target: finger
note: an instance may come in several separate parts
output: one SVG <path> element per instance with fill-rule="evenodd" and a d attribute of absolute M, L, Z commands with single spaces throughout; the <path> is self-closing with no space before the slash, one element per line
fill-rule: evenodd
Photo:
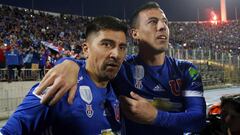
<path fill-rule="evenodd" d="M 50 69 L 41 81 L 40 84 L 44 82 L 50 77 L 52 69 Z"/>
<path fill-rule="evenodd" d="M 132 91 L 131 90 L 130 94 L 133 99 L 140 100 L 144 100 L 146 99 L 142 97 L 136 93 Z"/>
<path fill-rule="evenodd" d="M 77 90 L 77 84 L 76 84 L 70 89 L 68 97 L 68 102 L 69 104 L 73 104 L 73 99 L 74 101 L 75 94 Z"/>
<path fill-rule="evenodd" d="M 49 102 L 51 98 L 53 98 L 55 94 L 61 86 L 62 85 L 58 85 L 61 84 L 57 82 L 59 82 L 57 78 L 56 82 L 55 80 L 54 83 L 49 89 L 46 93 L 41 100 L 41 103 L 44 104 L 48 103 Z"/>
<path fill-rule="evenodd" d="M 63 87 L 59 89 L 55 95 L 51 100 L 49 104 L 51 106 L 57 103 L 64 95 L 67 91 L 67 88 L 65 87 Z"/>
<path fill-rule="evenodd" d="M 39 95 L 41 95 L 44 90 L 52 84 L 53 84 L 54 80 L 54 78 L 52 77 L 48 77 L 45 81 L 41 82 L 36 90 L 36 94 Z"/>
<path fill-rule="evenodd" d="M 126 105 L 130 106 L 134 105 L 135 101 L 134 99 L 124 96 L 120 95 L 122 96 L 119 96 L 120 103 Z"/>

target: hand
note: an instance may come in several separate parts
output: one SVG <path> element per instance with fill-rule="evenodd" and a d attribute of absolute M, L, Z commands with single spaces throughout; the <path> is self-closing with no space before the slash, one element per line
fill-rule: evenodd
<path fill-rule="evenodd" d="M 50 87 L 49 88 L 43 96 L 41 100 L 41 103 L 44 104 L 49 103 L 49 105 L 53 105 L 59 101 L 63 96 L 65 93 L 69 91 L 68 99 L 68 103 L 72 105 L 73 101 L 76 92 L 77 86 L 77 81 L 78 77 L 79 67 L 75 62 L 69 60 L 65 60 L 64 62 L 56 66 L 50 70 L 49 70 L 40 83 L 39 86 L 35 92 L 37 95 L 41 95 L 44 90 L 48 87 Z M 51 87 L 48 86 L 52 85 L 51 86 Z"/>
<path fill-rule="evenodd" d="M 131 98 L 124 96 L 120 96 L 119 98 L 120 102 L 120 106 L 124 115 L 129 119 L 138 123 L 145 124 L 152 124 L 157 116 L 157 112 L 158 112 L 156 108 L 149 102 L 144 98 L 133 92 L 131 92 L 130 95 L 133 98 Z"/>

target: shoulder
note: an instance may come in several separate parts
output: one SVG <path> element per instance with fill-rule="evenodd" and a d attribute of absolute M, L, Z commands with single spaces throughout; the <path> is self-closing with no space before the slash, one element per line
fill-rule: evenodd
<path fill-rule="evenodd" d="M 173 57 L 166 56 L 165 60 L 169 63 L 171 67 L 180 69 L 182 71 L 189 70 L 192 66 L 193 69 L 197 69 L 197 67 L 191 62 L 186 60 L 173 58 Z"/>
<path fill-rule="evenodd" d="M 124 62 L 128 62 L 127 63 L 135 61 L 137 56 L 135 55 L 127 55 L 124 61 Z"/>

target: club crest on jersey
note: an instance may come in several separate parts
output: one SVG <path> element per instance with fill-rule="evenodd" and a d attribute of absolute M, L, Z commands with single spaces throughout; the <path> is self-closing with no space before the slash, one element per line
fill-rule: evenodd
<path fill-rule="evenodd" d="M 142 89 L 143 85 L 142 86 L 142 81 L 136 80 L 135 85 L 136 88 L 141 89 Z"/>
<path fill-rule="evenodd" d="M 90 105 L 86 104 L 86 113 L 89 118 L 91 118 L 93 116 L 94 112 L 92 108 L 92 105 Z"/>
<path fill-rule="evenodd" d="M 79 89 L 80 95 L 83 101 L 84 101 L 88 104 L 90 104 L 92 102 L 93 98 L 91 90 L 89 86 L 80 86 Z"/>
<path fill-rule="evenodd" d="M 144 67 L 141 65 L 136 65 L 135 68 L 134 76 L 135 82 L 135 87 L 139 89 L 141 89 L 143 87 L 142 82 L 143 77 L 144 79 Z"/>

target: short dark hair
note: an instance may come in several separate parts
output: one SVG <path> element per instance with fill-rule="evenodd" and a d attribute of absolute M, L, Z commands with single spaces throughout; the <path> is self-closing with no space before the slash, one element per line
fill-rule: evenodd
<path fill-rule="evenodd" d="M 240 94 L 236 94 L 232 95 L 229 95 L 221 97 L 221 109 L 224 105 L 228 105 L 231 104 L 232 105 L 234 110 L 239 113 L 240 113 Z"/>
<path fill-rule="evenodd" d="M 158 3 L 156 2 L 151 1 L 149 2 L 148 2 L 144 4 L 135 10 L 132 15 L 130 19 L 130 24 L 132 28 L 135 28 L 137 25 L 137 21 L 139 13 L 144 10 L 158 8 L 160 9 L 160 7 Z"/>
<path fill-rule="evenodd" d="M 109 16 L 103 16 L 99 17 L 96 17 L 91 23 L 87 25 L 86 32 L 86 40 L 90 34 L 93 33 L 100 32 L 98 31 L 104 30 L 108 30 L 121 31 L 125 33 L 127 36 L 127 31 L 128 29 L 126 24 L 124 23 L 119 19 L 115 17 Z"/>

